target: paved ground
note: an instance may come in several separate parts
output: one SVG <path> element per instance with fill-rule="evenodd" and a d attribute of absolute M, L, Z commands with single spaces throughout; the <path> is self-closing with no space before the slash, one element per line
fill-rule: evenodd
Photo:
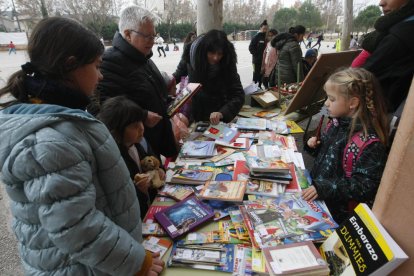
<path fill-rule="evenodd" d="M 7 196 L 2 185 L 0 185 L 0 276 L 7 275 L 23 275 L 17 250 L 16 240 L 10 229 L 11 221 L 11 216 L 9 210 L 9 204 Z M 0 87 L 4 85 L 4 81 L 14 72 L 18 70 L 28 59 L 27 51 L 17 51 L 17 55 L 13 54 L 9 56 L 7 52 L 0 52 Z M 238 57 L 238 71 L 240 75 L 243 86 L 246 86 L 251 83 L 252 75 L 251 55 L 248 51 L 249 41 L 236 41 L 235 46 Z M 177 52 L 170 51 L 166 52 L 167 58 L 159 57 L 154 46 L 154 55 L 153 59 L 159 69 L 168 73 L 173 73 L 180 59 L 182 52 L 182 44 L 178 44 L 181 50 Z M 333 42 L 323 42 L 319 52 L 324 53 L 333 52 Z M 311 159 L 304 155 L 307 168 L 311 163 Z M 300 136 L 298 136 L 298 147 L 302 149 L 302 140 Z M 317 119 L 314 119 L 311 126 L 315 127 Z M 302 49 L 305 54 L 306 49 L 302 45 Z M 304 126 L 304 122 L 300 125 Z"/>

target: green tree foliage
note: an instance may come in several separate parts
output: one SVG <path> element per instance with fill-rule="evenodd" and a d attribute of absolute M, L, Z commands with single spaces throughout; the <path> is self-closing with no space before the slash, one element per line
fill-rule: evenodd
<path fill-rule="evenodd" d="M 227 22 L 223 24 L 223 31 L 228 35 L 234 32 L 239 33 L 237 32 L 248 30 L 258 30 L 258 28 L 257 24 L 240 24 L 228 22 Z"/>
<path fill-rule="evenodd" d="M 299 8 L 299 12 L 297 24 L 298 24 L 302 25 L 311 30 L 313 30 L 319 27 L 323 24 L 322 23 L 320 12 L 315 5 L 312 4 L 310 0 L 306 0 Z"/>
<path fill-rule="evenodd" d="M 178 41 L 183 41 L 184 39 L 190 31 L 194 31 L 194 27 L 193 24 L 189 23 L 185 23 L 173 24 L 172 25 L 164 23 L 162 23 L 156 26 L 156 28 L 157 33 L 159 33 L 163 37 L 166 42 L 172 42 L 167 40 L 169 40 L 169 34 L 171 40 L 174 39 L 178 39 Z"/>
<path fill-rule="evenodd" d="M 369 6 L 368 6 L 358 14 L 358 15 L 354 20 L 354 28 L 359 31 L 362 31 L 367 32 L 369 28 L 373 27 L 375 22 L 381 15 L 381 11 L 378 5 L 371 5 Z"/>
<path fill-rule="evenodd" d="M 293 8 L 284 8 L 275 12 L 273 20 L 273 27 L 277 29 L 281 32 L 287 32 L 289 28 L 297 24 L 297 20 L 298 12 Z"/>

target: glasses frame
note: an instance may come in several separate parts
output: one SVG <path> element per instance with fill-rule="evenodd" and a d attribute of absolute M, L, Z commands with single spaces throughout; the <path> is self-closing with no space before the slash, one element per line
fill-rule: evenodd
<path fill-rule="evenodd" d="M 158 37 L 155 35 L 156 36 L 152 35 L 145 35 L 144 33 L 131 29 L 128 31 L 133 32 L 139 35 L 145 39 L 145 40 L 150 41 L 156 41 L 154 40 Z"/>

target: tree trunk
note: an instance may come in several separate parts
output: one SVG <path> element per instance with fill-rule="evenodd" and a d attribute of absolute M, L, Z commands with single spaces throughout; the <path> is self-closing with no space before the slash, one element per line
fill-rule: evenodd
<path fill-rule="evenodd" d="M 209 30 L 216 29 L 223 30 L 223 23 L 222 25 L 223 18 L 223 0 L 197 0 L 197 35 L 199 35 L 208 32 Z"/>
<path fill-rule="evenodd" d="M 342 27 L 341 46 L 341 51 L 348 50 L 349 50 L 350 38 L 350 32 L 352 28 L 353 14 L 353 0 L 344 0 L 344 19 Z"/>

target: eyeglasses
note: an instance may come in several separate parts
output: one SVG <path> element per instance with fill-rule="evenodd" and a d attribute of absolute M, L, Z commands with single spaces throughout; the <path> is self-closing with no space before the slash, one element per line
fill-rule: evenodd
<path fill-rule="evenodd" d="M 150 41 L 154 41 L 156 37 L 157 36 L 151 35 L 146 35 L 138 31 L 137 31 L 130 29 L 130 31 L 135 33 L 143 37 L 145 40 Z"/>

